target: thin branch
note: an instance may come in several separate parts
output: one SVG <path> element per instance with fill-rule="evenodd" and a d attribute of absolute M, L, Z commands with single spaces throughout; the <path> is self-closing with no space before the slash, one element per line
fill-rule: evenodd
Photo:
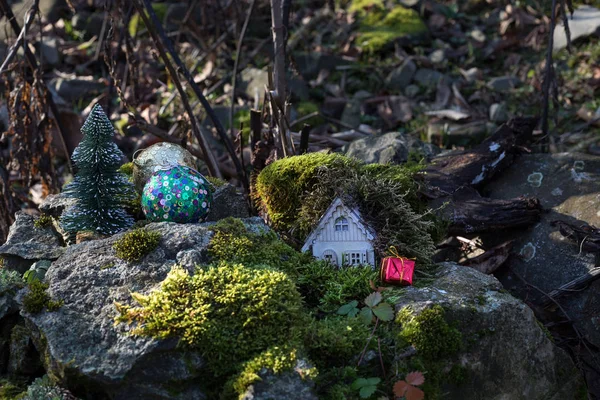
<path fill-rule="evenodd" d="M 357 364 L 357 367 L 359 367 L 365 355 L 369 345 L 371 341 L 378 326 L 379 320 L 380 319 L 376 317 L 376 320 L 375 325 L 368 339 L 366 344 L 362 351 Z"/>
<path fill-rule="evenodd" d="M 6 72 L 10 64 L 16 55 L 21 45 L 26 46 L 26 35 L 35 20 L 35 15 L 37 11 L 37 6 L 38 0 L 31 8 L 27 13 L 25 17 L 25 24 L 20 32 L 16 41 L 10 49 L 8 54 L 6 58 L 0 67 L 0 75 Z"/>
<path fill-rule="evenodd" d="M 237 45 L 236 54 L 232 76 L 232 82 L 231 105 L 229 118 L 230 126 L 230 134 L 233 139 L 234 136 L 234 115 L 236 92 L 238 70 L 239 62 L 241 55 L 241 51 L 243 42 L 246 32 L 255 4 L 255 0 L 251 0 L 251 2 L 240 35 Z M 241 144 L 241 145 L 243 149 L 243 144 Z"/>
<path fill-rule="evenodd" d="M 197 120 L 190 105 L 187 95 L 184 90 L 176 70 L 170 60 L 155 28 L 156 25 L 160 26 L 158 22 L 154 21 L 154 25 L 151 23 L 139 2 L 135 0 L 134 5 L 152 37 L 156 45 L 160 55 L 180 95 L 183 104 L 190 119 L 192 130 L 198 141 L 204 155 L 204 158 L 211 175 L 221 178 L 222 176 L 219 170 L 218 164 L 206 139 L 202 134 Z M 168 41 L 165 37 L 163 31 L 163 40 Z M 152 8 L 148 3 L 148 7 L 152 10 Z"/>
<path fill-rule="evenodd" d="M 138 10 L 145 22 L 147 27 L 155 33 L 152 35 L 159 35 L 173 60 L 177 66 L 180 73 L 185 77 L 196 96 L 200 101 L 211 120 L 225 146 L 236 169 L 238 177 L 243 184 L 246 190 L 248 189 L 248 182 L 244 177 L 243 168 L 240 161 L 237 157 L 233 143 L 227 135 L 219 119 L 193 78 L 189 71 L 185 66 L 176 52 L 171 41 L 167 36 L 151 4 L 151 0 L 135 0 L 136 7 L 141 8 L 140 1 L 142 1 L 151 19 L 154 26 L 150 27 L 150 22 L 143 12 Z"/>

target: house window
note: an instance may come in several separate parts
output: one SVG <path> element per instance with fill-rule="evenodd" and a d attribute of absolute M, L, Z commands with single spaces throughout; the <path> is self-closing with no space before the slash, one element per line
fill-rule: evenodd
<path fill-rule="evenodd" d="M 366 252 L 355 251 L 351 251 L 346 253 L 345 254 L 345 262 L 349 265 L 358 265 L 365 264 L 366 262 Z"/>
<path fill-rule="evenodd" d="M 342 217 L 337 218 L 335 221 L 335 230 L 336 232 L 343 231 L 347 231 L 349 230 L 349 226 L 347 218 L 342 216 Z"/>
<path fill-rule="evenodd" d="M 337 259 L 337 255 L 336 254 L 333 250 L 329 249 L 324 251 L 322 256 L 323 260 L 327 261 L 333 265 L 338 265 Z"/>

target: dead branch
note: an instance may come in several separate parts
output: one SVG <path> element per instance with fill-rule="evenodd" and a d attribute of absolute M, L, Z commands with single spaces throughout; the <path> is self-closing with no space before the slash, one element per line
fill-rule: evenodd
<path fill-rule="evenodd" d="M 548 293 L 548 297 L 540 304 L 544 307 L 548 307 L 554 302 L 549 299 L 555 299 L 565 294 L 573 292 L 577 292 L 583 289 L 596 280 L 600 278 L 600 266 L 592 269 L 585 274 L 571 281 Z"/>
<path fill-rule="evenodd" d="M 233 143 L 227 135 L 223 127 L 216 114 L 206 99 L 201 90 L 195 82 L 189 71 L 183 63 L 165 32 L 151 4 L 151 0 L 136 0 L 135 4 L 147 27 L 157 36 L 155 42 L 160 42 L 159 35 L 162 40 L 170 55 L 177 66 L 179 71 L 185 78 L 210 118 L 219 135 L 225 146 L 236 169 L 238 177 L 243 184 L 246 190 L 248 190 L 248 183 L 244 176 L 243 169 L 240 161 L 237 157 Z M 152 23 L 144 13 L 140 2 L 143 2 L 144 7 L 151 19 Z"/>
<path fill-rule="evenodd" d="M 25 17 L 25 23 L 15 42 L 11 47 L 6 58 L 0 67 L 0 75 L 6 72 L 10 64 L 16 55 L 21 45 L 27 46 L 26 41 L 26 35 L 35 20 L 35 15 L 37 11 L 39 0 L 36 0 L 30 9 L 27 13 Z"/>

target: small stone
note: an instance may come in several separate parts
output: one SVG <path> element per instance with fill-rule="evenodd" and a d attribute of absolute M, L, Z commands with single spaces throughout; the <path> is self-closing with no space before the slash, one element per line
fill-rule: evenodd
<path fill-rule="evenodd" d="M 445 56 L 445 51 L 441 49 L 439 49 L 434 51 L 429 55 L 429 59 L 432 63 L 437 64 L 441 64 L 446 59 Z"/>
<path fill-rule="evenodd" d="M 493 78 L 486 84 L 491 89 L 501 92 L 506 92 L 519 86 L 521 83 L 520 79 L 514 76 L 503 76 L 499 77 Z"/>
<path fill-rule="evenodd" d="M 490 121 L 499 123 L 503 123 L 508 121 L 509 117 L 507 107 L 505 103 L 496 103 L 491 105 L 489 111 L 489 115 Z"/>
<path fill-rule="evenodd" d="M 481 43 L 485 42 L 486 38 L 486 35 L 481 30 L 477 28 L 470 32 L 470 36 L 476 41 Z"/>
<path fill-rule="evenodd" d="M 69 207 L 75 204 L 75 199 L 67 197 L 61 193 L 59 194 L 51 194 L 47 196 L 39 206 L 39 211 L 52 217 L 59 218 L 66 207 Z"/>
<path fill-rule="evenodd" d="M 465 71 L 461 69 L 461 73 L 465 79 L 468 83 L 472 83 L 482 78 L 482 74 L 480 69 L 473 67 L 466 71 Z"/>
<path fill-rule="evenodd" d="M 387 89 L 391 91 L 399 91 L 407 87 L 410 83 L 414 76 L 417 69 L 415 64 L 411 59 L 407 59 L 398 67 L 391 72 L 386 79 Z"/>
<path fill-rule="evenodd" d="M 449 83 L 450 79 L 445 75 L 436 70 L 424 68 L 423 69 L 419 69 L 416 73 L 414 77 L 415 82 L 424 87 L 429 87 L 433 88 L 437 87 L 438 83 L 443 80 Z"/>
<path fill-rule="evenodd" d="M 265 90 L 265 86 L 268 86 L 268 72 L 257 68 L 246 68 L 241 72 L 239 80 L 239 85 L 240 89 L 244 91 L 249 98 L 253 99 L 258 96 L 259 102 L 262 103 L 264 96 Z"/>
<path fill-rule="evenodd" d="M 404 89 L 404 93 L 406 97 L 410 98 L 414 98 L 419 94 L 420 90 L 419 86 L 412 84 L 410 85 L 409 85 Z"/>
<path fill-rule="evenodd" d="M 217 188 L 213 194 L 213 200 L 211 209 L 206 219 L 207 222 L 212 221 L 217 221 L 224 218 L 230 217 L 241 218 L 246 218 L 250 216 L 248 206 L 243 194 L 239 193 L 236 188 L 236 187 L 230 184 L 225 185 Z"/>
<path fill-rule="evenodd" d="M 61 56 L 58 47 L 58 40 L 55 38 L 49 38 L 51 39 L 46 39 L 39 45 L 42 62 L 42 65 L 49 67 L 54 67 L 59 65 L 61 60 Z"/>
<path fill-rule="evenodd" d="M 345 108 L 342 114 L 341 121 L 347 125 L 353 128 L 357 128 L 361 122 L 362 108 L 362 104 L 363 100 L 371 96 L 371 93 L 361 90 L 354 94 L 353 99 L 345 104 Z"/>
<path fill-rule="evenodd" d="M 381 164 L 394 163 L 400 164 L 408 161 L 409 152 L 417 152 L 429 159 L 439 152 L 439 149 L 432 145 L 399 132 L 390 132 L 383 135 L 375 136 L 356 140 L 349 144 L 345 150 L 347 156 L 353 157 L 368 163 L 377 163 Z"/>
<path fill-rule="evenodd" d="M 577 8 L 568 20 L 571 39 L 573 41 L 579 38 L 591 35 L 600 31 L 600 9 L 584 5 Z M 557 51 L 567 46 L 567 40 L 564 27 L 562 23 L 557 25 L 554 34 L 553 51 Z"/>

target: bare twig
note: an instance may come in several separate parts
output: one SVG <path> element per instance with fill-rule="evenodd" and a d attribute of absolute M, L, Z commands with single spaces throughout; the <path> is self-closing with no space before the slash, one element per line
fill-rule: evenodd
<path fill-rule="evenodd" d="M 365 346 L 362 351 L 357 364 L 357 367 L 359 367 L 366 353 L 368 347 L 371 341 L 378 326 L 379 320 L 380 319 L 376 317 L 376 320 L 375 325 L 369 337 Z"/>
<path fill-rule="evenodd" d="M 244 176 L 243 169 L 240 161 L 236 155 L 235 149 L 232 142 L 226 133 L 219 119 L 193 78 L 189 71 L 183 63 L 174 48 L 171 41 L 166 35 L 162 26 L 151 4 L 151 0 L 135 0 L 136 8 L 140 8 L 138 11 L 144 20 L 149 30 L 153 31 L 157 38 L 154 42 L 159 42 L 158 37 L 159 35 L 170 55 L 177 66 L 180 73 L 184 76 L 213 123 L 228 152 L 237 172 L 238 177 L 243 184 L 245 189 L 248 190 L 248 183 Z M 152 24 L 150 22 L 141 9 L 140 1 L 143 2 L 145 9 L 152 20 Z M 167 58 L 165 62 L 171 63 Z M 153 23 L 152 29 L 150 27 Z"/>
<path fill-rule="evenodd" d="M 251 2 L 240 35 L 237 45 L 236 54 L 232 76 L 232 83 L 231 104 L 229 120 L 230 124 L 230 134 L 233 139 L 234 136 L 234 118 L 235 102 L 236 94 L 237 78 L 240 56 L 241 58 L 241 50 L 246 31 L 255 5 L 255 0 L 251 0 Z M 243 149 L 243 144 L 241 144 L 241 145 Z"/>
<path fill-rule="evenodd" d="M 304 154 L 307 152 L 308 148 L 309 140 L 309 136 L 311 128 L 310 125 L 306 124 L 302 127 L 300 139 L 299 154 Z"/>
<path fill-rule="evenodd" d="M 157 32 L 156 25 L 160 26 L 158 21 L 154 21 L 154 24 L 151 23 L 138 0 L 133 3 L 152 37 L 159 52 L 160 56 L 164 63 L 181 97 L 185 109 L 188 114 L 192 128 L 192 130 L 198 141 L 204 155 L 204 159 L 212 176 L 222 178 L 218 165 L 206 138 L 202 134 L 197 120 L 190 105 L 188 97 L 183 88 L 177 72 L 171 62 Z M 152 10 L 152 8 L 148 3 L 148 7 Z M 163 34 L 163 40 L 167 40 Z"/>
<path fill-rule="evenodd" d="M 17 39 L 13 45 L 10 49 L 6 58 L 0 67 L 0 74 L 5 73 L 8 67 L 16 55 L 21 45 L 26 46 L 26 35 L 29 31 L 31 26 L 35 20 L 35 15 L 37 11 L 37 6 L 38 0 L 34 4 L 31 8 L 27 13 L 25 17 L 25 23 L 22 29 L 19 34 Z"/>

